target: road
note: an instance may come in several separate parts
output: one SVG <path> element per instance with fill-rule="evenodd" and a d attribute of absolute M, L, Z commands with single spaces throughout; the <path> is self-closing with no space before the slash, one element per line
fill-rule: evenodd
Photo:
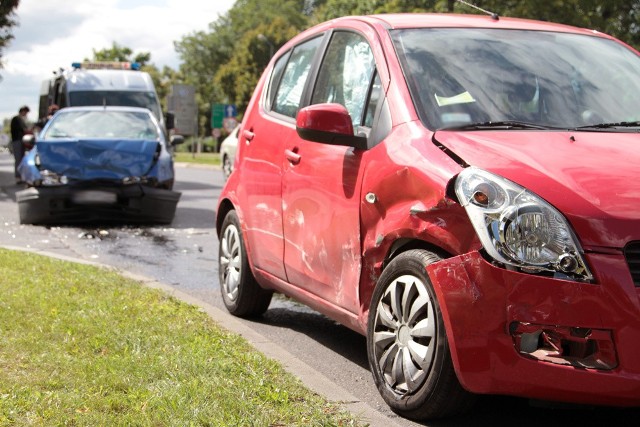
<path fill-rule="evenodd" d="M 98 262 L 157 280 L 197 300 L 223 310 L 217 278 L 217 238 L 214 227 L 216 201 L 223 184 L 221 171 L 208 168 L 177 167 L 176 190 L 183 192 L 174 220 L 170 227 L 133 226 L 51 227 L 20 225 L 14 193 L 23 187 L 14 184 L 11 168 L 13 160 L 8 153 L 0 153 L 0 245 L 50 252 L 78 259 Z M 640 410 L 531 405 L 526 400 L 504 397 L 481 397 L 475 411 L 464 418 L 420 424 L 399 418 L 389 410 L 377 393 L 367 366 L 365 342 L 363 337 L 305 307 L 278 296 L 263 317 L 256 321 L 241 320 L 243 325 L 315 370 L 335 385 L 336 390 L 346 390 L 379 418 L 371 425 L 400 426 L 517 426 L 612 425 L 637 425 Z"/>

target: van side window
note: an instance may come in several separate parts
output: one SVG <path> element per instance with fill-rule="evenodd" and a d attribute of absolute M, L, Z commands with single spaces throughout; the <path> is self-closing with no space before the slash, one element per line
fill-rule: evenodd
<path fill-rule="evenodd" d="M 370 47 L 365 38 L 354 32 L 338 31 L 333 34 L 318 75 L 311 102 L 312 104 L 323 103 L 336 103 L 344 105 L 351 116 L 355 130 L 363 123 L 365 109 L 373 75 L 376 70 L 373 54 Z"/>
<path fill-rule="evenodd" d="M 300 104 L 307 77 L 316 51 L 321 42 L 322 37 L 317 37 L 295 47 L 287 63 L 272 106 L 273 111 L 293 118 L 297 114 Z"/>

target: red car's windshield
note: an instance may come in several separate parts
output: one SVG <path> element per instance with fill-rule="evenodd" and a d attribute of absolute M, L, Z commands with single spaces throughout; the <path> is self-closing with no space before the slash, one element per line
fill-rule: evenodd
<path fill-rule="evenodd" d="M 633 51 L 614 41 L 594 36 L 536 31 L 448 28 L 444 29 L 419 29 L 397 30 L 392 33 L 396 51 L 401 61 L 414 103 L 423 122 L 432 130 L 488 122 L 521 122 L 544 127 L 572 128 L 610 123 L 633 122 L 640 120 L 640 57 Z"/>

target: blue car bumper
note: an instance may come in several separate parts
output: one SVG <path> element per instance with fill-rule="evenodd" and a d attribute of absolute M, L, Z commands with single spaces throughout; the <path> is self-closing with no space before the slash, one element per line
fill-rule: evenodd
<path fill-rule="evenodd" d="M 181 193 L 170 190 L 137 185 L 114 187 L 99 187 L 77 188 L 68 186 L 50 187 L 32 187 L 16 193 L 21 223 L 26 224 L 57 224 L 85 222 L 98 223 L 102 222 L 153 223 L 167 224 L 172 222 Z"/>

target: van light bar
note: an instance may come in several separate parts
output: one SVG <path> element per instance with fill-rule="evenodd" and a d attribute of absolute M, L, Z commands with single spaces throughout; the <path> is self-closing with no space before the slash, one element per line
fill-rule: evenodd
<path fill-rule="evenodd" d="M 72 63 L 72 69 L 82 69 L 93 70 L 100 69 L 123 70 L 140 70 L 141 66 L 138 62 L 125 62 L 111 61 L 99 62 L 86 61 L 82 62 L 76 62 Z"/>

